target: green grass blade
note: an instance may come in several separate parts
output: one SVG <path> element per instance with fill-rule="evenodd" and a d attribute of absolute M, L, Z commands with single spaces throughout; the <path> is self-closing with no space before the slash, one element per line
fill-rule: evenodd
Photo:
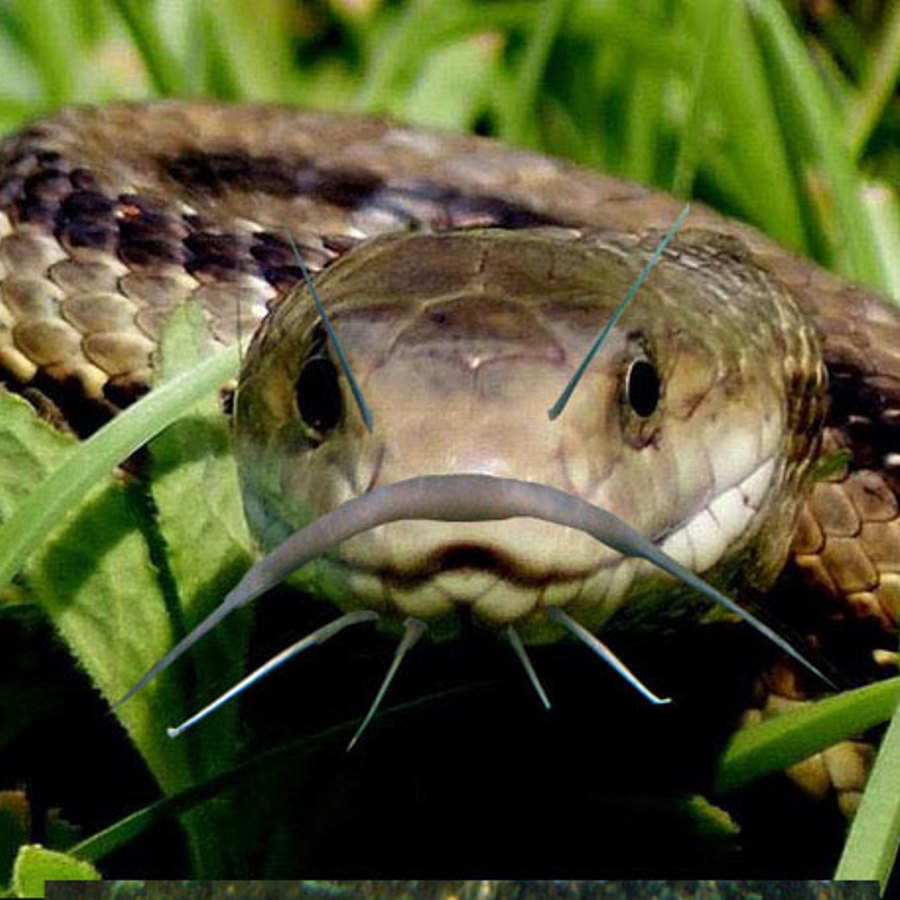
<path fill-rule="evenodd" d="M 23 36 L 41 81 L 44 105 L 51 108 L 70 102 L 77 94 L 79 68 L 81 60 L 80 47 L 72 45 L 72 35 L 69 29 L 68 5 L 42 0 L 19 0 L 15 4 Z"/>
<path fill-rule="evenodd" d="M 363 111 L 382 113 L 391 110 L 393 98 L 402 73 L 412 65 L 414 60 L 422 55 L 430 43 L 431 23 L 434 17 L 434 11 L 445 5 L 434 0 L 414 0 L 400 14 L 397 20 L 389 25 L 385 25 L 371 36 L 376 39 L 370 44 L 372 56 L 362 84 L 354 102 L 356 108 Z"/>
<path fill-rule="evenodd" d="M 292 42 L 291 23 L 292 5 L 284 0 L 259 0 L 251 5 L 242 0 L 221 0 L 214 6 L 205 4 L 205 24 L 214 58 L 210 60 L 211 65 L 221 69 L 232 88 L 231 99 L 248 98 L 265 99 L 271 102 L 289 100 L 298 75 L 291 64 Z"/>
<path fill-rule="evenodd" d="M 793 250 L 809 254 L 800 190 L 794 175 L 786 141 L 768 85 L 768 77 L 758 42 L 754 36 L 745 7 L 740 4 L 726 4 L 722 49 L 708 60 L 709 72 L 706 76 L 709 87 L 707 101 L 716 112 L 708 111 L 714 131 L 701 148 L 700 168 L 719 190 L 731 211 L 752 222 Z M 721 117 L 724 133 L 717 137 L 715 125 L 716 115 Z M 778 190 L 761 190 L 764 185 L 778 185 Z M 693 20 L 694 28 L 703 24 Z M 703 10 L 691 8 L 696 15 Z"/>
<path fill-rule="evenodd" d="M 871 134 L 879 122 L 892 98 L 900 75 L 900 4 L 895 3 L 886 7 L 886 19 L 877 49 L 867 61 L 864 77 L 857 96 L 848 112 L 847 144 L 854 159 L 859 159 Z"/>
<path fill-rule="evenodd" d="M 769 774 L 780 771 L 841 740 L 862 732 L 890 719 L 900 697 L 900 677 L 849 691 L 817 701 L 797 710 L 740 730 L 730 741 L 720 761 L 715 782 L 716 790 L 729 791 Z"/>
<path fill-rule="evenodd" d="M 153 20 L 149 4 L 128 0 L 111 0 L 121 17 L 142 60 L 155 89 L 161 96 L 170 96 L 185 93 L 187 86 L 184 75 L 175 57 L 166 45 L 160 31 Z"/>
<path fill-rule="evenodd" d="M 26 559 L 37 547 L 43 538 L 88 492 L 98 480 L 177 418 L 186 407 L 235 376 L 238 365 L 238 347 L 233 347 L 210 358 L 194 369 L 151 392 L 75 449 L 64 464 L 18 506 L 12 516 L 0 528 L 0 587 L 5 586 L 22 567 Z"/>
<path fill-rule="evenodd" d="M 10 6 L 0 4 L 0 36 L 12 46 L 20 50 L 25 50 L 29 48 L 27 32 L 22 22 Z"/>
<path fill-rule="evenodd" d="M 429 64 L 435 51 L 449 44 L 474 37 L 484 38 L 491 30 L 505 32 L 529 26 L 535 16 L 535 5 L 511 2 L 477 6 L 469 3 L 448 4 L 434 0 L 415 0 L 400 11 L 392 21 L 381 17 L 377 26 L 368 30 L 365 43 L 370 58 L 353 104 L 356 109 L 372 112 L 389 112 L 404 119 L 409 117 L 407 102 L 415 80 Z M 431 96 L 431 103 L 437 106 L 446 103 L 446 96 L 441 93 Z"/>
<path fill-rule="evenodd" d="M 720 45 L 727 20 L 728 0 L 713 0 L 702 49 L 697 61 L 690 89 L 687 118 L 680 134 L 678 151 L 672 181 L 672 191 L 677 197 L 688 198 L 695 180 L 702 147 L 704 102 L 708 92 L 710 64 Z"/>
<path fill-rule="evenodd" d="M 776 0 L 753 0 L 748 7 L 767 67 L 776 108 L 794 158 L 798 183 L 805 186 L 820 253 L 843 275 L 882 289 L 886 287 L 884 271 L 878 252 L 873 225 L 862 202 L 861 183 L 842 138 L 845 130 L 807 51 L 782 5 Z"/>
<path fill-rule="evenodd" d="M 900 254 L 896 251 L 900 244 L 900 202 L 896 193 L 884 184 L 874 184 L 866 187 L 864 198 L 869 214 L 874 224 L 880 253 L 885 267 L 886 291 L 900 303 Z"/>
<path fill-rule="evenodd" d="M 652 184 L 658 176 L 660 148 L 664 134 L 664 101 L 665 89 L 670 77 L 665 71 L 640 67 L 637 63 L 642 48 L 623 48 L 622 52 L 628 55 L 630 64 L 625 67 L 630 73 L 625 89 L 630 107 L 640 110 L 640 114 L 627 117 L 624 130 L 624 150 L 622 156 L 622 174 L 646 184 Z"/>
<path fill-rule="evenodd" d="M 571 0 L 546 0 L 540 7 L 540 13 L 529 37 L 529 42 L 517 76 L 510 109 L 504 119 L 503 137 L 516 144 L 534 144 L 536 140 L 533 112 L 541 80 L 544 76 L 555 40 L 571 6 Z"/>
<path fill-rule="evenodd" d="M 898 706 L 883 741 L 866 789 L 850 830 L 835 876 L 836 880 L 877 880 L 883 893 L 889 879 L 900 844 L 900 706 Z"/>

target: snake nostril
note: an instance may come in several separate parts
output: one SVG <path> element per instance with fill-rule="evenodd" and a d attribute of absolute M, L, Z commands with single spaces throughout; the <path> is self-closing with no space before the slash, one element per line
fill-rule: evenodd
<path fill-rule="evenodd" d="M 336 368 L 328 356 L 313 356 L 305 362 L 296 380 L 295 391 L 298 412 L 305 425 L 322 435 L 335 427 L 340 420 L 342 412 L 342 397 Z"/>
<path fill-rule="evenodd" d="M 625 392 L 626 400 L 637 415 L 643 418 L 649 417 L 657 408 L 661 392 L 661 383 L 657 369 L 651 362 L 645 359 L 638 359 L 633 361 L 627 372 L 625 382 Z"/>

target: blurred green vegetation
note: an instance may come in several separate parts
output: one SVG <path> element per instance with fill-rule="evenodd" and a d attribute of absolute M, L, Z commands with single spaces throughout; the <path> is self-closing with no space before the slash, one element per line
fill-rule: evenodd
<path fill-rule="evenodd" d="M 6 0 L 0 6 L 0 130 L 65 103 L 182 95 L 279 102 L 390 115 L 417 124 L 485 133 L 707 201 L 757 225 L 787 245 L 852 277 L 900 295 L 900 218 L 896 189 L 900 171 L 900 112 L 895 87 L 900 61 L 900 7 L 897 3 L 778 0 L 454 0 L 316 0 L 262 0 L 253 4 L 229 0 Z"/>

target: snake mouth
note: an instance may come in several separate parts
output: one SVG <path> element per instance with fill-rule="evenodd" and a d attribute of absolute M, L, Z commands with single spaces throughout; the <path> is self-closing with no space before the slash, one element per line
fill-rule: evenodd
<path fill-rule="evenodd" d="M 527 517 L 486 522 L 449 521 L 435 509 L 433 518 L 443 521 L 396 521 L 367 533 L 359 546 L 353 539 L 328 552 L 314 564 L 336 603 L 344 609 L 370 608 L 397 620 L 411 615 L 430 622 L 465 611 L 487 627 L 525 626 L 530 640 L 552 639 L 555 630 L 546 628 L 545 611 L 558 606 L 577 615 L 596 629 L 615 615 L 625 614 L 630 596 L 653 597 L 671 594 L 654 565 L 626 558 L 589 536 L 563 524 Z M 768 456 L 739 472 L 712 497 L 697 498 L 697 505 L 680 519 L 647 535 L 650 543 L 693 573 L 706 573 L 726 562 L 751 539 L 778 473 L 775 458 Z M 642 628 L 653 619 L 639 605 L 625 619 Z M 675 616 L 687 610 L 672 597 L 665 614 Z"/>
<path fill-rule="evenodd" d="M 535 518 L 583 531 L 622 555 L 644 559 L 740 618 L 827 683 L 829 679 L 785 638 L 662 550 L 614 514 L 566 492 L 541 484 L 478 474 L 461 474 L 413 478 L 376 489 L 345 503 L 296 532 L 254 566 L 206 619 L 162 657 L 117 704 L 121 704 L 167 667 L 236 608 L 245 605 L 288 577 L 291 573 L 348 538 L 389 522 L 410 519 L 468 522 L 522 517 Z M 369 610 L 358 610 L 347 615 L 370 618 L 378 614 Z M 559 610 L 549 609 L 547 614 L 552 619 Z"/>
<path fill-rule="evenodd" d="M 493 570 L 499 573 L 508 569 L 508 562 L 498 553 L 492 549 L 473 543 L 458 543 L 442 548 L 434 554 L 431 571 L 444 571 L 456 569 Z"/>

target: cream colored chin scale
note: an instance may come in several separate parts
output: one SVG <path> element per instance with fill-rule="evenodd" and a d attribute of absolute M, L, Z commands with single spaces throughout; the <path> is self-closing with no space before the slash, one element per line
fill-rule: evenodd
<path fill-rule="evenodd" d="M 484 521 L 526 516 L 578 529 L 626 556 L 643 558 L 740 617 L 832 687 L 828 678 L 780 635 L 660 549 L 613 514 L 559 489 L 531 482 L 479 474 L 457 474 L 414 478 L 377 488 L 338 507 L 297 532 L 252 567 L 216 609 L 151 668 L 114 706 L 119 706 L 170 665 L 233 610 L 255 599 L 312 559 L 345 540 L 377 526 L 401 520 Z M 169 727 L 168 734 L 174 738 L 301 651 L 324 642 L 348 626 L 377 619 L 379 614 L 373 610 L 356 610 L 343 615 L 289 646 L 177 727 Z M 611 317 L 548 415 L 551 420 L 560 414 L 596 352 L 687 215 L 689 207 L 685 207 Z M 671 702 L 647 688 L 608 647 L 561 608 L 548 607 L 545 615 L 590 647 L 649 701 L 658 705 Z M 402 661 L 428 626 L 412 615 L 405 620 L 403 634 L 387 672 L 364 719 L 346 748 L 351 750 L 376 713 Z M 297 259 L 332 345 L 348 379 L 364 423 L 370 432 L 373 418 L 298 252 Z M 506 634 L 545 708 L 551 705 L 513 625 L 506 626 Z"/>

